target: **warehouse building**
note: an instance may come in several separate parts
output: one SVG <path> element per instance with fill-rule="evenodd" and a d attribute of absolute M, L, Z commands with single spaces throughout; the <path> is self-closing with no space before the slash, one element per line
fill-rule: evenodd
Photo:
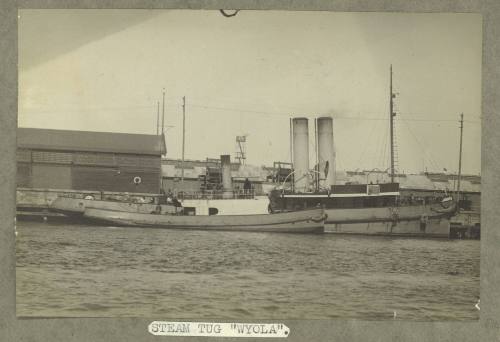
<path fill-rule="evenodd" d="M 18 128 L 17 135 L 17 188 L 58 189 L 143 193 L 159 193 L 161 182 L 161 158 L 166 152 L 164 136 L 136 134 L 78 131 L 26 128 Z"/>

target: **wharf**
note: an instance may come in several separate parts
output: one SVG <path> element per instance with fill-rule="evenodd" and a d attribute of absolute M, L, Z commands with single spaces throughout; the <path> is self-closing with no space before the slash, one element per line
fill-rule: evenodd
<path fill-rule="evenodd" d="M 455 239 L 480 239 L 480 213 L 477 211 L 468 210 L 470 211 L 461 211 L 457 214 L 451 218 L 450 225 L 450 238 Z"/>

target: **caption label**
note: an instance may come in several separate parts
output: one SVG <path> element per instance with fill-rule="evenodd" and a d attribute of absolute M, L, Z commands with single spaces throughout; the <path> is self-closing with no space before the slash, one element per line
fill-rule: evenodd
<path fill-rule="evenodd" d="M 203 322 L 178 322 L 154 321 L 148 325 L 148 330 L 152 335 L 167 336 L 191 336 L 214 337 L 267 337 L 285 338 L 289 335 L 290 330 L 286 325 L 279 323 L 225 323 Z"/>

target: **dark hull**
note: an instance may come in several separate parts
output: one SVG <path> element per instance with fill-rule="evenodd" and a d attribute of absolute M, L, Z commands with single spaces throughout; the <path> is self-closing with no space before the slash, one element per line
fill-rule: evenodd
<path fill-rule="evenodd" d="M 450 222 L 449 218 L 455 211 L 454 207 L 444 208 L 439 205 L 435 206 L 411 206 L 376 208 L 340 209 L 326 209 L 325 212 L 328 217 L 325 223 L 325 231 L 332 233 L 370 235 L 382 235 L 416 237 L 429 237 L 448 238 L 450 235 Z"/>

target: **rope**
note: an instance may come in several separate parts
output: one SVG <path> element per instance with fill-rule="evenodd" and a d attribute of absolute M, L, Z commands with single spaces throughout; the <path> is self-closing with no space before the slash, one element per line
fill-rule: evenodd
<path fill-rule="evenodd" d="M 426 153 L 427 149 L 423 146 L 418 139 L 411 129 L 410 127 L 405 120 L 400 120 L 404 122 L 408 130 L 415 140 L 422 151 L 424 158 L 426 157 Z M 430 162 L 432 166 L 436 168 L 436 170 L 439 170 L 439 166 L 433 157 L 429 149 L 429 157 L 428 161 Z"/>
<path fill-rule="evenodd" d="M 230 14 L 226 13 L 225 10 L 221 9 L 220 10 L 221 14 L 226 17 L 232 17 L 236 16 L 236 14 L 241 10 L 235 10 L 235 12 Z"/>

